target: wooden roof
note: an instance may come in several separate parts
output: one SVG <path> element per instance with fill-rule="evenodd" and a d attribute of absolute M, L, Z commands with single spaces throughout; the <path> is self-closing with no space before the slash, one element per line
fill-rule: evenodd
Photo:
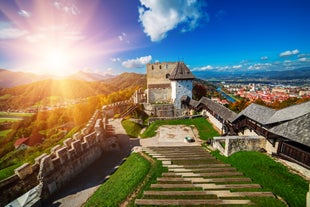
<path fill-rule="evenodd" d="M 310 147 L 310 113 L 309 113 L 305 115 L 289 121 L 282 123 L 276 126 L 269 129 L 269 131 L 280 136 L 287 138 L 291 140 L 305 145 Z"/>
<path fill-rule="evenodd" d="M 183 63 L 185 62 L 178 62 L 170 75 L 170 80 L 188 80 L 195 79 L 195 77 L 191 72 L 189 68 Z"/>
<path fill-rule="evenodd" d="M 276 110 L 260 105 L 253 103 L 247 107 L 237 115 L 233 121 L 234 122 L 236 122 L 238 119 L 239 118 L 243 116 L 247 117 L 259 123 L 263 124 L 267 124 L 267 123 L 270 118 L 276 111 Z"/>
<path fill-rule="evenodd" d="M 252 104 L 242 111 L 238 115 L 233 121 L 233 124 L 237 122 L 239 117 L 245 116 L 263 125 L 272 133 L 288 139 L 305 145 L 310 146 L 310 101 L 285 108 L 280 110 L 276 110 L 263 106 L 256 104 Z"/>
<path fill-rule="evenodd" d="M 218 115 L 222 117 L 222 118 L 231 122 L 234 120 L 237 115 L 237 114 L 224 106 L 211 100 L 211 99 L 204 97 L 203 96 L 195 107 L 198 107 L 199 105 L 203 105 L 205 106 Z"/>

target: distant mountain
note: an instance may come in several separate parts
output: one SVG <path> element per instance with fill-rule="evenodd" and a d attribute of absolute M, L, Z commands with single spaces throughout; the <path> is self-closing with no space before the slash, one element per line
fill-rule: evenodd
<path fill-rule="evenodd" d="M 13 72 L 8 70 L 2 69 L 0 69 L 0 87 L 7 88 L 23 85 L 36 82 L 38 81 L 50 79 L 70 79 L 88 81 L 97 81 L 104 80 L 115 77 L 114 75 L 108 74 L 103 75 L 98 73 L 91 73 L 80 71 L 72 75 L 65 77 L 60 77 L 48 75 L 40 75 L 32 73 L 17 72 Z"/>
<path fill-rule="evenodd" d="M 0 87 L 6 87 L 4 88 L 18 86 L 18 85 L 22 85 L 49 78 L 46 76 L 33 74 L 31 73 L 17 72 L 13 72 L 8 70 L 2 69 L 0 69 Z"/>
<path fill-rule="evenodd" d="M 146 88 L 147 83 L 146 80 L 146 76 L 145 74 L 129 73 L 122 73 L 120 75 L 110 79 L 104 80 L 103 82 L 109 85 L 112 85 L 120 90 L 120 89 L 125 88 L 137 86 L 140 86 Z"/>
<path fill-rule="evenodd" d="M 0 110 L 15 109 L 23 109 L 32 106 L 36 104 L 52 104 L 54 100 L 62 100 L 71 99 L 84 98 L 101 94 L 108 94 L 131 87 L 146 87 L 146 76 L 144 75 L 133 73 L 125 73 L 113 78 L 103 81 L 94 81 L 90 82 L 81 80 L 65 79 L 58 80 L 52 79 L 44 80 L 24 85 L 8 88 L 4 88 L 0 89 Z"/>
<path fill-rule="evenodd" d="M 103 74 L 95 73 L 89 73 L 81 71 L 78 71 L 78 72 L 72 75 L 67 77 L 67 78 L 72 79 L 78 80 L 91 81 L 96 81 L 109 79 L 115 77 L 115 75 L 108 74 L 104 74 L 103 76 Z"/>
<path fill-rule="evenodd" d="M 293 69 L 295 70 L 271 71 L 220 71 L 212 70 L 200 71 L 196 71 L 192 72 L 198 77 L 204 79 L 212 80 L 213 79 L 225 80 L 230 79 L 230 80 L 235 79 L 254 79 L 261 78 L 259 79 L 278 80 L 282 80 L 303 79 L 310 79 L 310 67 L 302 67 L 304 68 Z"/>

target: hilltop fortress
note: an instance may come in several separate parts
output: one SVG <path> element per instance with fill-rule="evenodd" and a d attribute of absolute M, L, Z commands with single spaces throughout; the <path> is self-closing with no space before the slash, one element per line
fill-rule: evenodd
<path fill-rule="evenodd" d="M 182 110 L 181 97 L 186 96 L 192 98 L 193 81 L 195 77 L 191 72 L 189 68 L 182 62 L 164 62 L 162 63 L 155 63 L 146 65 L 147 78 L 147 89 L 145 93 L 147 97 L 145 105 L 146 112 L 150 115 L 161 117 L 165 117 L 180 116 L 185 111 Z"/>

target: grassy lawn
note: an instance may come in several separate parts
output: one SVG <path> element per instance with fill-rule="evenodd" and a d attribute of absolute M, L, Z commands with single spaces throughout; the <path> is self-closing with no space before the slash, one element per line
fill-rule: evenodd
<path fill-rule="evenodd" d="M 6 137 L 8 133 L 9 134 L 12 130 L 13 129 L 6 129 L 8 130 L 4 130 L 0 131 L 0 137 Z"/>
<path fill-rule="evenodd" d="M 211 138 L 215 136 L 219 136 L 219 133 L 213 128 L 212 124 L 208 122 L 205 118 L 202 117 L 198 118 L 191 119 L 173 120 L 161 120 L 153 122 L 144 132 L 141 136 L 143 138 L 156 136 L 156 131 L 160 125 L 186 125 L 188 126 L 193 125 L 198 129 L 200 138 L 203 140 L 206 140 Z"/>
<path fill-rule="evenodd" d="M 112 206 L 110 207 L 118 206 L 123 201 L 127 198 L 127 196 L 134 192 L 138 186 L 144 179 L 148 173 L 152 165 L 143 157 L 137 153 L 132 153 L 127 159 L 119 168 L 106 182 L 101 185 L 93 195 L 86 203 L 85 206 L 107 206 L 105 207 Z"/>
<path fill-rule="evenodd" d="M 0 123 L 5 122 L 16 122 L 22 120 L 22 118 L 1 118 L 0 116 Z"/>
<path fill-rule="evenodd" d="M 121 122 L 123 127 L 128 135 L 131 137 L 138 137 L 142 128 L 142 126 L 136 123 L 129 120 L 124 120 Z"/>
<path fill-rule="evenodd" d="M 211 153 L 216 156 L 220 160 L 226 163 L 229 163 L 245 174 L 245 176 L 250 177 L 254 183 L 258 183 L 263 187 L 264 191 L 270 191 L 281 197 L 286 200 L 289 206 L 293 206 L 297 207 L 306 205 L 306 194 L 308 191 L 308 183 L 301 177 L 297 175 L 290 173 L 287 168 L 281 164 L 276 162 L 272 159 L 266 155 L 258 152 L 241 152 L 235 153 L 229 157 L 225 157 L 221 155 L 216 151 Z"/>

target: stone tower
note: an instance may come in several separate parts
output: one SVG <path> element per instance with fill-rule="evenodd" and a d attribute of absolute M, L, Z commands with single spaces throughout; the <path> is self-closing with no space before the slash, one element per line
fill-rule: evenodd
<path fill-rule="evenodd" d="M 194 76 L 186 65 L 182 62 L 177 62 L 176 66 L 172 72 L 169 79 L 170 79 L 171 83 L 171 96 L 172 102 L 177 110 L 181 109 L 181 97 L 183 96 L 187 96 L 191 98 L 192 98 L 193 81 L 195 78 Z"/>
<path fill-rule="evenodd" d="M 186 96 L 192 97 L 193 79 L 195 78 L 187 66 L 182 62 L 165 62 L 161 63 L 147 64 L 147 104 L 172 104 L 177 112 L 181 109 L 181 97 L 185 95 Z M 174 113 L 177 115 L 178 113 Z"/>

